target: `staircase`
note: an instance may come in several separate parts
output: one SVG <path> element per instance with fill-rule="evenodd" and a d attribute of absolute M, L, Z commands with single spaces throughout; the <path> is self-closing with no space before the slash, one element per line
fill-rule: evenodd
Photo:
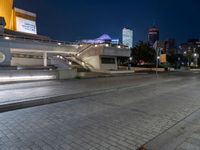
<path fill-rule="evenodd" d="M 50 58 L 51 62 L 51 65 L 53 65 L 57 68 L 62 69 L 70 69 L 71 68 L 70 63 L 70 62 L 62 56 L 54 56 Z"/>

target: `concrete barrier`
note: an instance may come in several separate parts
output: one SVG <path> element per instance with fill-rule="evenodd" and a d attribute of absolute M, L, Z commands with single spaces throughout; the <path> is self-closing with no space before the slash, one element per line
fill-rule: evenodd
<path fill-rule="evenodd" d="M 138 67 L 134 67 L 134 71 L 136 72 L 145 71 L 156 71 L 156 68 L 144 68 Z M 157 71 L 160 72 L 164 72 L 165 70 L 165 68 L 157 68 Z"/>
<path fill-rule="evenodd" d="M 46 80 L 64 79 L 71 79 L 76 77 L 77 75 L 77 71 L 72 69 L 71 70 L 66 69 L 68 70 L 51 70 L 53 71 L 47 70 L 8 70 L 0 71 L 0 83 L 11 82 L 29 81 Z"/>
<path fill-rule="evenodd" d="M 66 70 L 58 70 L 58 79 L 62 80 L 65 79 L 72 79 L 77 77 L 77 70 L 75 69 L 68 69 Z"/>

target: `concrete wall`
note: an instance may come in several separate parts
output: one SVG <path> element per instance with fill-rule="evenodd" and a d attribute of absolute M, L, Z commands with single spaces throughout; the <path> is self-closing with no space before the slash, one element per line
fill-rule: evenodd
<path fill-rule="evenodd" d="M 131 50 L 130 49 L 122 48 L 109 47 L 105 47 L 102 52 L 102 55 L 112 56 L 125 57 L 130 57 L 131 53 Z"/>
<path fill-rule="evenodd" d="M 26 40 L 20 39 L 12 40 L 12 37 L 10 40 L 0 39 L 0 47 L 4 46 L 5 47 L 12 49 L 12 51 L 23 50 L 28 50 L 32 51 L 33 50 L 38 51 L 36 50 L 43 51 L 56 51 L 61 52 L 59 51 L 66 52 L 72 52 L 72 53 L 77 51 L 77 45 L 62 45 L 60 46 L 55 43 L 56 44 L 42 42 L 31 40 Z"/>
<path fill-rule="evenodd" d="M 76 77 L 77 75 L 77 71 L 72 69 L 73 70 L 55 70 L 51 71 L 43 70 L 14 70 L 0 71 L 0 83 L 3 82 L 9 82 L 28 81 L 45 80 L 62 79 L 71 79 Z"/>
<path fill-rule="evenodd" d="M 12 55 L 12 53 L 16 52 L 15 53 L 23 51 L 27 52 L 28 55 L 30 50 L 30 53 L 34 51 L 39 53 L 44 52 L 46 51 L 51 52 L 51 51 L 56 53 L 57 52 L 65 53 L 66 52 L 75 53 L 77 50 L 77 45 L 62 45 L 60 46 L 55 43 L 56 44 L 48 43 L 44 43 L 32 40 L 33 41 L 29 40 L 17 39 L 15 40 L 11 38 L 10 40 L 6 40 L 2 38 L 0 38 L 0 52 L 4 53 L 6 57 L 6 59 L 4 62 L 0 63 L 0 66 L 6 66 L 18 64 L 24 64 L 30 65 L 31 64 L 36 65 L 41 64 L 41 61 L 37 59 L 33 63 L 34 59 L 27 61 L 27 59 L 18 59 L 14 58 L 11 63 Z M 23 61 L 20 63 L 19 60 Z M 42 64 L 43 66 L 43 61 Z"/>
<path fill-rule="evenodd" d="M 83 61 L 88 63 L 94 67 L 95 69 L 100 70 L 101 68 L 100 56 L 92 56 L 88 57 L 84 57 L 83 60 Z"/>
<path fill-rule="evenodd" d="M 43 66 L 43 59 L 39 59 L 27 58 L 22 58 L 12 57 L 11 62 L 11 66 Z"/>
<path fill-rule="evenodd" d="M 69 70 L 58 70 L 58 77 L 60 80 L 67 79 L 72 79 L 77 77 L 77 70 L 75 69 L 71 69 Z"/>
<path fill-rule="evenodd" d="M 118 70 L 117 59 L 117 57 L 113 57 L 107 56 L 109 58 L 114 58 L 115 60 L 115 64 L 103 64 L 101 61 L 101 60 L 100 58 L 101 67 L 100 69 L 103 70 Z M 103 57 L 105 58 L 105 56 L 100 56 Z"/>
<path fill-rule="evenodd" d="M 81 53 L 80 58 L 81 58 L 86 62 L 89 64 L 91 64 L 95 69 L 100 71 L 107 70 L 117 70 L 118 68 L 117 61 L 117 57 L 130 57 L 130 49 L 123 48 L 111 47 L 100 46 L 96 47 L 95 46 L 91 46 L 85 51 Z M 105 57 L 103 56 L 110 58 L 115 58 L 115 64 L 102 64 L 101 62 L 101 58 L 99 57 Z"/>
<path fill-rule="evenodd" d="M 123 48 L 109 47 L 102 46 L 94 47 L 94 46 L 87 49 L 87 50 L 80 54 L 82 55 L 79 57 L 87 57 L 101 55 L 113 56 L 124 57 L 130 57 L 131 52 L 130 49 Z"/>

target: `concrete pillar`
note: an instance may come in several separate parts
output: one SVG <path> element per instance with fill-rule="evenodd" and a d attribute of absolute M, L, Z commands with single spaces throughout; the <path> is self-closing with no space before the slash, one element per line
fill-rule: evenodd
<path fill-rule="evenodd" d="M 44 52 L 43 55 L 43 63 L 44 67 L 47 67 L 48 63 L 47 65 L 48 62 L 47 61 L 47 52 Z"/>

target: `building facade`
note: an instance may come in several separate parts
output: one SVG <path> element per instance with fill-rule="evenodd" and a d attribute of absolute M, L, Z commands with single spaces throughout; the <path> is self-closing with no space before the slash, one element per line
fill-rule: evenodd
<path fill-rule="evenodd" d="M 133 31 L 127 28 L 124 28 L 122 31 L 122 39 L 123 45 L 128 46 L 130 48 L 134 47 L 133 46 Z"/>
<path fill-rule="evenodd" d="M 153 46 L 156 41 L 159 41 L 160 37 L 160 32 L 159 28 L 158 28 L 154 26 L 150 28 L 148 34 L 148 41 L 151 46 Z"/>
<path fill-rule="evenodd" d="M 18 8 L 14 8 L 13 4 L 13 0 L 0 0 L 0 16 L 3 17 L 4 17 L 6 24 L 5 28 L 7 29 L 16 31 L 21 32 L 33 34 L 37 34 L 36 19 L 36 14 L 28 11 L 23 10 Z"/>

